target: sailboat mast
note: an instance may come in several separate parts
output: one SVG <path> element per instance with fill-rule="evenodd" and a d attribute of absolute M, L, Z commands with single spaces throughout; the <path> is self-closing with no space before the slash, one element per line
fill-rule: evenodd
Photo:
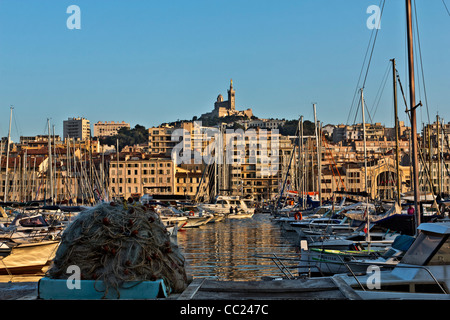
<path fill-rule="evenodd" d="M 314 115 L 315 129 L 316 142 L 317 156 L 318 176 L 318 180 L 319 205 L 322 206 L 322 199 L 321 180 L 321 152 L 319 142 L 320 129 L 318 127 L 318 122 L 316 116 L 316 104 L 313 104 Z"/>
<path fill-rule="evenodd" d="M 8 178 L 9 157 L 10 147 L 10 138 L 11 128 L 12 112 L 13 108 L 11 105 L 10 110 L 10 115 L 9 126 L 7 144 L 7 149 L 6 168 L 5 186 L 4 201 L 5 202 L 7 201 L 8 187 L 9 186 L 8 183 L 9 183 Z"/>
<path fill-rule="evenodd" d="M 365 115 L 364 97 L 363 94 L 363 88 L 360 89 L 361 95 L 361 103 L 362 115 L 363 135 L 363 142 L 364 154 L 364 158 L 365 176 L 364 174 L 365 182 L 365 190 L 366 194 L 368 193 L 368 189 L 367 170 L 367 158 L 366 139 L 366 134 Z"/>
<path fill-rule="evenodd" d="M 52 163 L 52 159 L 51 142 L 51 138 L 50 123 L 49 119 L 47 119 L 48 123 L 48 175 L 50 179 L 50 187 L 51 201 L 52 205 L 54 203 L 53 194 L 54 190 L 53 189 L 53 182 Z"/>
<path fill-rule="evenodd" d="M 413 43 L 412 22 L 412 13 L 411 0 L 405 0 L 406 2 L 407 33 L 408 57 L 409 83 L 410 99 L 411 137 L 412 151 L 411 149 L 412 156 L 413 182 L 414 201 L 416 224 L 416 229 L 420 223 L 420 208 L 418 203 L 420 198 L 419 193 L 418 160 L 418 148 L 417 135 L 416 112 L 415 90 L 414 69 Z"/>
<path fill-rule="evenodd" d="M 302 200 L 302 208 L 305 208 L 305 203 L 306 185 L 306 181 L 305 162 L 305 155 L 303 141 L 303 134 L 304 136 L 303 127 L 303 116 L 301 116 L 301 128 L 300 132 L 301 134 L 300 143 L 300 147 L 299 151 L 301 154 L 301 171 L 302 175 L 301 179 L 302 183 L 301 189 L 302 195 L 301 194 Z"/>
<path fill-rule="evenodd" d="M 117 161 L 116 166 L 117 164 L 116 173 L 116 190 L 115 194 L 118 199 L 119 197 L 119 142 L 117 138 L 116 140 L 116 155 Z"/>
<path fill-rule="evenodd" d="M 397 93 L 396 70 L 396 68 L 395 59 L 391 59 L 392 63 L 393 77 L 393 85 L 394 107 L 394 111 L 395 131 L 396 153 L 396 163 L 397 185 L 397 201 L 399 206 L 401 206 L 401 186 L 400 171 L 399 167 L 400 163 L 399 150 L 399 125 L 398 116 Z"/>
<path fill-rule="evenodd" d="M 438 195 L 441 195 L 442 186 L 441 181 L 441 174 L 440 176 L 441 168 L 441 164 L 440 139 L 439 122 L 440 124 L 439 115 L 436 115 L 436 131 L 437 151 L 437 168 L 438 188 Z"/>

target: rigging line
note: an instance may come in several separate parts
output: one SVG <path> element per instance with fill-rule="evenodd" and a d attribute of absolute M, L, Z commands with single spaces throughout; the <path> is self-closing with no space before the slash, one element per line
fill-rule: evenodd
<path fill-rule="evenodd" d="M 358 92 L 359 86 L 363 72 L 370 46 L 371 42 L 372 42 L 372 38 L 374 34 L 374 30 L 372 30 L 368 45 L 367 46 L 363 62 L 358 79 L 354 93 L 353 98 L 349 112 L 347 120 L 347 124 L 348 126 L 348 122 L 350 115 L 351 115 L 355 100 L 356 97 Z"/>
<path fill-rule="evenodd" d="M 373 120 L 368 109 L 368 108 L 365 98 L 364 100 L 364 106 L 366 111 L 369 118 L 370 123 L 373 124 Z"/>
<path fill-rule="evenodd" d="M 374 33 L 373 29 L 370 37 L 368 47 L 367 47 L 365 56 L 361 70 L 358 80 L 353 99 L 352 103 L 347 120 L 347 123 L 354 105 L 355 98 L 358 92 L 358 90 L 362 74 L 367 57 L 367 54 L 372 41 L 371 41 Z M 373 41 L 369 59 L 366 70 L 363 83 L 361 87 L 364 89 L 370 67 L 373 54 L 376 41 L 379 29 L 380 28 L 375 28 L 375 36 Z M 385 0 L 380 0 L 380 6 L 382 2 L 383 2 L 380 14 L 380 19 L 379 23 L 381 23 L 381 19 L 383 14 L 385 2 Z M 355 118 L 356 120 L 356 116 L 355 114 Z M 358 112 L 357 110 L 356 113 Z"/>
<path fill-rule="evenodd" d="M 357 107 L 356 110 L 355 117 L 353 123 L 354 124 L 356 123 L 356 119 L 358 115 L 359 109 L 361 108 Z M 361 95 L 359 95 L 359 98 L 357 106 L 359 106 L 361 103 Z"/>
<path fill-rule="evenodd" d="M 364 81 L 362 87 L 363 89 L 365 86 L 365 84 L 367 79 L 368 73 L 370 66 L 374 50 L 376 41 L 378 34 L 379 28 L 377 28 L 375 34 L 375 36 L 369 59 L 368 65 L 367 67 L 365 76 Z M 380 22 L 381 24 L 381 19 L 383 14 L 385 2 L 385 0 L 383 0 L 383 3 L 380 14 Z"/>
<path fill-rule="evenodd" d="M 374 113 L 373 111 L 373 115 L 374 117 L 380 103 L 381 98 L 383 94 L 389 74 L 390 70 L 392 67 L 391 63 L 389 61 L 384 75 L 380 84 L 380 86 L 375 97 L 375 102 L 371 109 L 371 113 L 375 107 Z"/>
<path fill-rule="evenodd" d="M 372 43 L 372 39 L 375 32 L 375 28 L 373 29 L 372 30 L 371 35 L 369 39 L 364 57 L 363 63 L 361 67 L 360 73 L 358 79 L 354 93 L 353 98 L 349 112 L 347 120 L 347 125 L 354 106 L 355 99 L 357 95 L 360 84 L 361 79 L 364 69 L 364 67 L 366 63 L 367 57 L 371 43 Z M 381 5 L 381 0 L 380 3 Z"/>
<path fill-rule="evenodd" d="M 17 111 L 15 114 L 15 117 L 13 117 L 14 124 L 16 131 L 17 134 L 20 138 L 21 134 L 21 131 L 18 126 L 16 121 L 17 115 Z"/>
<path fill-rule="evenodd" d="M 396 77 L 399 84 L 399 85 L 402 95 L 405 106 L 405 109 L 408 110 L 408 106 L 406 98 L 401 81 L 400 80 L 399 74 L 397 68 L 396 70 Z M 408 112 L 406 111 L 405 111 L 406 113 Z"/>
<path fill-rule="evenodd" d="M 448 14 L 450 17 L 450 12 L 444 0 L 442 0 L 442 4 L 443 3 Z"/>
<path fill-rule="evenodd" d="M 428 104 L 427 95 L 426 90 L 424 73 L 423 69 L 423 65 L 420 40 L 419 32 L 419 28 L 417 14 L 416 5 L 416 1 L 414 1 L 414 9 L 416 24 L 417 41 L 419 52 L 419 56 L 421 71 L 423 88 L 424 92 L 425 104 L 427 113 L 428 121 L 429 125 L 431 123 L 430 118 Z"/>

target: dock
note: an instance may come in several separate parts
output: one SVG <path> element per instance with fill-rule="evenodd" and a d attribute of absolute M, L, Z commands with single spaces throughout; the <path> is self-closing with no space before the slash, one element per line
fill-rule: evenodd
<path fill-rule="evenodd" d="M 254 300 L 359 300 L 360 298 L 351 287 L 339 278 L 333 277 L 326 277 L 322 278 L 311 278 L 305 279 L 257 281 L 222 281 L 212 280 L 205 278 L 197 278 L 193 280 L 185 291 L 179 295 L 178 300 L 245 300 L 249 299 Z"/>
<path fill-rule="evenodd" d="M 159 300 L 263 300 L 359 300 L 360 298 L 348 284 L 336 277 L 325 277 L 323 278 L 314 278 L 289 280 L 285 279 L 281 280 L 263 281 L 225 281 L 211 280 L 207 278 L 196 278 L 190 284 L 181 294 L 170 295 L 165 299 L 156 299 Z M 37 299 L 37 282 L 12 282 L 12 283 L 0 283 L 0 300 L 33 300 Z"/>

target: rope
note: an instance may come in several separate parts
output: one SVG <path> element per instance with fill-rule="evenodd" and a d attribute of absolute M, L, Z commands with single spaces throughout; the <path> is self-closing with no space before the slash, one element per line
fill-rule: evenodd
<path fill-rule="evenodd" d="M 77 265 L 81 272 L 81 280 L 102 280 L 105 286 L 104 299 L 110 290 L 114 289 L 120 298 L 119 289 L 131 281 L 154 281 L 161 278 L 170 292 L 182 292 L 187 286 L 187 278 L 184 267 L 184 258 L 177 246 L 170 241 L 170 237 L 164 225 L 157 214 L 148 207 L 136 202 L 125 202 L 102 203 L 91 209 L 81 212 L 67 228 L 62 235 L 62 239 L 51 268 L 47 272 L 48 277 L 56 279 L 66 279 L 71 275 L 66 273 L 67 268 L 72 265 Z"/>

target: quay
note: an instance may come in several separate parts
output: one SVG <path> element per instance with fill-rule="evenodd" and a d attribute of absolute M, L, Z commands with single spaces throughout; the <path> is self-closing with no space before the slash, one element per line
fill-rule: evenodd
<path fill-rule="evenodd" d="M 270 280 L 246 281 L 222 281 L 212 280 L 205 278 L 195 278 L 181 294 L 172 294 L 165 298 L 158 298 L 150 300 L 359 300 L 360 298 L 349 285 L 337 277 L 326 277 L 322 278 Z M 4 282 L 0 283 L 0 300 L 39 300 L 38 287 L 38 281 L 34 282 Z"/>
<path fill-rule="evenodd" d="M 186 290 L 177 298 L 180 300 L 271 300 L 359 300 L 360 298 L 348 284 L 336 277 L 326 277 L 324 278 L 294 279 L 273 280 L 267 281 L 262 280 L 258 281 L 221 281 L 197 278 L 193 280 Z"/>

